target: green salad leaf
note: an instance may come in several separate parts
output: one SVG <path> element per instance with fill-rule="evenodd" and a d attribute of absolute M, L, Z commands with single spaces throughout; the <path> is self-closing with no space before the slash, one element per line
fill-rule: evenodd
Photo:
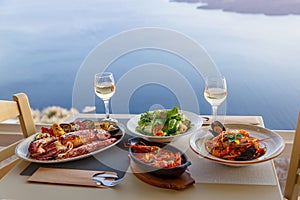
<path fill-rule="evenodd" d="M 151 116 L 150 112 L 147 112 L 142 114 L 138 123 L 140 125 L 142 125 L 151 123 Z"/>
<path fill-rule="evenodd" d="M 179 112 L 180 108 L 176 106 L 170 110 L 158 110 L 146 112 L 142 114 L 138 122 L 138 126 L 136 127 L 136 131 L 146 135 L 157 136 L 168 136 L 180 134 L 186 132 L 192 125 L 190 120 L 183 114 Z"/>
<path fill-rule="evenodd" d="M 232 133 L 234 134 L 229 134 L 225 136 L 228 140 L 230 143 L 234 142 L 239 138 L 243 138 L 245 137 L 241 134 Z"/>

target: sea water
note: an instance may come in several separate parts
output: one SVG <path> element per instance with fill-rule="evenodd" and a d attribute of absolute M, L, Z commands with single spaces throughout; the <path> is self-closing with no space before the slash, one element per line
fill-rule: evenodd
<path fill-rule="evenodd" d="M 268 15 L 262 12 L 254 14 L 222 11 L 221 9 L 199 9 L 203 4 L 198 1 L 182 2 L 162 0 L 141 1 L 137 0 L 129 0 L 125 2 L 120 0 L 111 1 L 107 0 L 95 1 L 91 0 L 83 1 L 41 1 L 29 0 L 25 2 L 11 1 L 0 1 L 0 75 L 0 99 L 11 99 L 12 94 L 19 92 L 27 92 L 32 108 L 42 109 L 48 106 L 56 105 L 68 108 L 72 107 L 72 100 L 73 88 L 77 73 L 85 59 L 94 48 L 109 38 L 124 31 L 146 27 L 156 27 L 176 31 L 196 41 L 205 49 L 220 71 L 226 77 L 228 88 L 228 95 L 226 101 L 226 115 L 258 115 L 263 116 L 266 127 L 273 129 L 295 129 L 300 102 L 299 56 L 300 48 L 300 15 L 294 14 Z M 199 114 L 211 114 L 210 106 L 203 97 L 203 80 L 186 61 L 167 53 L 151 49 L 133 52 L 120 60 L 112 63 L 111 69 L 114 69 L 116 82 L 126 73 L 133 68 L 140 65 L 150 63 L 158 63 L 174 68 L 185 76 L 190 82 L 199 102 Z M 180 103 L 173 92 L 166 87 L 155 82 L 151 85 L 147 84 L 132 91 L 128 109 L 130 113 L 139 113 L 155 107 L 172 107 Z M 95 96 L 97 111 L 104 113 L 104 107 L 101 101 Z M 86 78 L 92 80 L 92 76 Z"/>

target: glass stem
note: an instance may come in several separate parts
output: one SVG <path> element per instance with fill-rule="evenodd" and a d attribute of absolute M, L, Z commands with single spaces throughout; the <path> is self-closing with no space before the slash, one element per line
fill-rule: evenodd
<path fill-rule="evenodd" d="M 110 118 L 109 113 L 109 100 L 104 100 L 105 110 L 106 115 L 106 119 L 109 119 Z"/>
<path fill-rule="evenodd" d="M 212 118 L 212 122 L 217 120 L 217 114 L 218 106 L 213 105 L 212 108 L 212 114 L 213 114 Z"/>

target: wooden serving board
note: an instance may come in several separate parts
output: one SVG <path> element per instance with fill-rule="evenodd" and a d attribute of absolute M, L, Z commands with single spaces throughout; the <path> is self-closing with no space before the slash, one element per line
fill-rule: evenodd
<path fill-rule="evenodd" d="M 131 169 L 135 176 L 144 182 L 145 182 L 151 185 L 163 188 L 178 190 L 182 190 L 195 183 L 195 180 L 191 177 L 189 173 L 185 172 L 179 177 L 174 179 L 170 179 L 162 178 L 158 177 L 142 171 L 132 160 L 131 163 Z"/>
<path fill-rule="evenodd" d="M 117 175 L 113 172 L 96 171 L 88 170 L 69 169 L 55 168 L 47 168 L 41 167 L 30 177 L 29 177 L 28 181 L 33 182 L 49 183 L 56 184 L 75 185 L 86 186 L 101 187 L 105 188 L 107 186 L 97 185 L 92 179 L 93 176 L 100 173 L 108 173 Z"/>

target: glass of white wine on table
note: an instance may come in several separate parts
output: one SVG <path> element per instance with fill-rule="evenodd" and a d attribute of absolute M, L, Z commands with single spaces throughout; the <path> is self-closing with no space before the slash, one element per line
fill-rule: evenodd
<path fill-rule="evenodd" d="M 103 73 L 99 73 L 95 74 L 94 79 L 94 86 L 95 94 L 100 98 L 103 100 L 105 106 L 105 110 L 106 118 L 105 116 L 104 120 L 115 122 L 117 122 L 117 120 L 110 117 L 109 106 L 109 102 L 111 97 L 114 95 L 115 91 L 115 83 L 113 75 L 111 72 L 101 72 Z"/>
<path fill-rule="evenodd" d="M 221 76 L 207 76 L 205 79 L 205 83 L 204 96 L 207 101 L 211 104 L 212 108 L 212 122 L 216 121 L 217 119 L 217 117 L 218 107 L 223 103 L 227 96 L 227 90 L 226 81 L 225 77 Z"/>

